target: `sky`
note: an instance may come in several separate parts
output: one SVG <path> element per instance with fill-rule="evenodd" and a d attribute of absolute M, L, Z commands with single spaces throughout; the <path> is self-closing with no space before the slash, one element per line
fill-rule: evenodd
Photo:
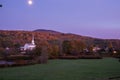
<path fill-rule="evenodd" d="M 0 7 L 0 30 L 25 30 L 30 31 L 38 29 L 42 29 L 53 30 L 65 33 L 71 33 L 78 34 L 80 35 L 93 37 L 107 39 L 120 39 L 120 0 L 32 0 L 33 2 L 33 4 L 29 5 L 28 2 L 28 0 L 0 0 L 0 4 L 4 5 L 2 6 L 4 7 Z"/>

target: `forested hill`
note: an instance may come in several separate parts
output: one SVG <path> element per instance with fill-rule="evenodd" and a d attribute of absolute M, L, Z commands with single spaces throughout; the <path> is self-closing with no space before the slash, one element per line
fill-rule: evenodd
<path fill-rule="evenodd" d="M 110 46 L 114 47 L 118 49 L 120 49 L 120 40 L 112 39 L 101 39 L 89 37 L 79 35 L 75 34 L 67 33 L 63 33 L 55 31 L 50 30 L 38 29 L 39 30 L 29 31 L 12 31 L 4 30 L 0 30 L 0 47 L 7 47 L 5 46 L 11 47 L 18 46 L 22 46 L 26 43 L 30 43 L 33 35 L 34 35 L 35 39 L 35 43 L 38 45 L 40 45 L 44 43 L 47 43 L 51 45 L 56 44 L 56 45 L 63 41 L 74 41 L 74 40 L 78 41 L 82 43 L 82 45 L 85 44 L 83 45 L 87 47 L 89 46 L 96 45 L 101 47 Z"/>

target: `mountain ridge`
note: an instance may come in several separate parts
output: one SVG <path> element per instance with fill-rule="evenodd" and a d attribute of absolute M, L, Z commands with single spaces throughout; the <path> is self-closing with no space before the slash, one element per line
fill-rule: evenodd
<path fill-rule="evenodd" d="M 37 30 L 33 30 L 33 32 L 47 32 L 55 34 L 62 34 L 62 33 L 54 30 L 42 29 L 35 29 Z"/>

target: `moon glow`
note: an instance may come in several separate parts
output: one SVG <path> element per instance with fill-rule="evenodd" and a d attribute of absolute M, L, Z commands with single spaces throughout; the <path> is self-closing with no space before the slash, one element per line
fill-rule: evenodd
<path fill-rule="evenodd" d="M 31 5 L 33 4 L 33 1 L 32 0 L 28 0 L 28 4 Z"/>

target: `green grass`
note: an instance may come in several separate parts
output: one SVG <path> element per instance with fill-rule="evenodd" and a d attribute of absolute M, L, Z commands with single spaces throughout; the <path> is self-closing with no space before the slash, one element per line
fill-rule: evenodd
<path fill-rule="evenodd" d="M 120 62 L 118 62 L 118 60 L 114 58 L 105 58 L 103 59 L 87 59 L 71 60 L 49 60 L 47 64 L 39 64 L 27 66 L 17 67 L 1 68 L 0 69 L 0 80 L 95 80 L 107 78 L 111 77 L 120 76 Z M 116 80 L 120 80 L 120 79 L 116 79 Z"/>

